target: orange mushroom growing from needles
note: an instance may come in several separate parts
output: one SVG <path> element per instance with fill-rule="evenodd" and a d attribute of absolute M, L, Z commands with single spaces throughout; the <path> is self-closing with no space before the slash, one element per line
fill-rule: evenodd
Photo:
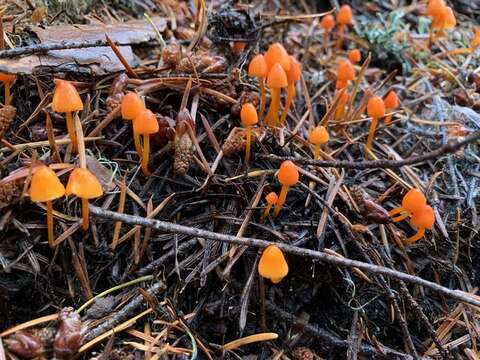
<path fill-rule="evenodd" d="M 299 174 L 297 166 L 290 160 L 285 160 L 281 165 L 278 171 L 277 176 L 278 180 L 282 185 L 280 193 L 278 200 L 275 205 L 274 212 L 275 217 L 279 216 L 280 211 L 286 200 L 289 188 L 294 185 L 298 183 L 299 179 Z"/>
<path fill-rule="evenodd" d="M 344 38 L 345 28 L 349 25 L 353 24 L 353 16 L 352 11 L 350 6 L 345 4 L 346 5 L 341 6 L 338 13 L 337 12 L 336 21 L 339 26 L 339 36 L 337 44 L 337 49 L 340 49 L 342 47 Z"/>
<path fill-rule="evenodd" d="M 261 218 L 260 223 L 264 223 L 264 222 L 266 218 L 269 214 L 272 207 L 277 203 L 278 199 L 277 193 L 273 192 L 268 193 L 265 198 L 267 202 L 267 205 L 265 209 Z"/>
<path fill-rule="evenodd" d="M 348 53 L 348 59 L 353 63 L 357 63 L 361 61 L 361 54 L 359 50 L 357 49 L 351 49 Z"/>
<path fill-rule="evenodd" d="M 389 112 L 390 112 L 394 111 L 399 105 L 399 100 L 397 95 L 395 91 L 391 89 L 383 99 L 387 114 Z M 385 119 L 384 121 L 385 125 L 389 125 L 391 123 L 392 115 L 388 115 Z"/>
<path fill-rule="evenodd" d="M 11 95 L 11 90 L 10 92 L 11 85 L 16 79 L 16 75 L 12 74 L 4 73 L 0 73 L 0 82 L 2 82 L 4 86 L 4 104 L 6 105 L 10 105 L 12 100 Z"/>
<path fill-rule="evenodd" d="M 53 96 L 52 105 L 53 111 L 66 113 L 66 121 L 67 129 L 72 145 L 73 151 L 77 152 L 77 141 L 74 124 L 72 113 L 74 112 L 83 110 L 83 103 L 75 87 L 70 82 L 65 80 L 55 79 L 56 84 Z"/>
<path fill-rule="evenodd" d="M 140 135 L 143 135 L 143 145 L 141 165 L 144 176 L 149 176 L 148 166 L 150 150 L 150 135 L 157 133 L 159 130 L 159 126 L 158 122 L 154 113 L 147 109 L 145 109 L 138 114 L 133 121 L 134 132 Z"/>
<path fill-rule="evenodd" d="M 280 97 L 281 89 L 288 86 L 288 81 L 287 76 L 285 71 L 279 63 L 275 63 L 272 67 L 269 72 L 267 78 L 267 85 L 270 89 L 271 93 L 271 101 L 270 105 L 269 110 L 265 118 L 265 122 L 267 126 L 277 126 L 279 122 L 279 117 L 278 113 L 280 106 Z"/>
<path fill-rule="evenodd" d="M 355 79 L 355 70 L 351 61 L 347 59 L 343 59 L 338 63 L 337 70 L 337 86 L 336 84 L 337 89 L 339 89 L 347 86 L 349 81 L 351 81 Z"/>
<path fill-rule="evenodd" d="M 321 145 L 326 143 L 329 141 L 330 137 L 328 132 L 324 126 L 316 126 L 311 132 L 309 136 L 309 140 L 314 146 L 314 159 L 317 160 L 320 158 L 320 147 Z"/>
<path fill-rule="evenodd" d="M 50 247 L 54 248 L 53 214 L 52 201 L 62 197 L 65 195 L 65 188 L 53 170 L 46 166 L 43 165 L 36 169 L 32 177 L 30 187 L 30 197 L 33 202 L 45 202 L 47 209 L 47 222 L 48 242 Z"/>
<path fill-rule="evenodd" d="M 279 43 L 272 43 L 265 54 L 265 59 L 269 72 L 277 62 L 282 67 L 284 71 L 289 71 L 291 64 L 290 59 L 288 54 L 284 47 Z"/>
<path fill-rule="evenodd" d="M 324 47 L 327 48 L 328 37 L 335 25 L 335 19 L 333 15 L 329 14 L 323 17 L 320 24 L 324 32 L 323 39 L 324 37 Z"/>
<path fill-rule="evenodd" d="M 289 70 L 286 72 L 288 84 L 287 87 L 287 96 L 284 109 L 281 116 L 280 123 L 283 127 L 285 124 L 288 113 L 290 107 L 296 94 L 295 84 L 301 77 L 301 65 L 293 56 L 289 56 L 291 65 Z"/>
<path fill-rule="evenodd" d="M 287 275 L 289 270 L 288 265 L 281 249 L 275 245 L 270 245 L 263 250 L 261 257 L 258 264 L 258 270 L 259 274 L 263 277 L 271 280 L 275 284 L 279 283 Z"/>
<path fill-rule="evenodd" d="M 128 92 L 122 99 L 121 108 L 121 114 L 123 119 L 133 121 L 139 113 L 145 109 L 145 105 L 140 97 L 137 93 L 132 92 Z M 134 142 L 136 151 L 139 156 L 141 156 L 142 152 L 140 141 L 140 135 L 134 131 L 133 132 Z"/>
<path fill-rule="evenodd" d="M 261 99 L 260 102 L 260 117 L 263 117 L 265 111 L 266 105 L 266 100 L 265 79 L 268 74 L 268 67 L 265 58 L 262 54 L 257 54 L 251 61 L 249 65 L 248 72 L 250 76 L 257 77 L 259 85 Z"/>
<path fill-rule="evenodd" d="M 242 105 L 240 113 L 241 121 L 245 127 L 246 141 L 246 148 L 245 159 L 247 162 L 250 160 L 251 144 L 251 128 L 258 123 L 258 116 L 255 108 L 252 103 L 246 103 Z"/>
<path fill-rule="evenodd" d="M 435 217 L 433 209 L 430 206 L 426 205 L 423 208 L 413 213 L 411 218 L 410 223 L 417 228 L 417 233 L 405 240 L 404 244 L 409 245 L 414 243 L 423 237 L 426 229 L 431 229 L 435 222 Z"/>
<path fill-rule="evenodd" d="M 392 219 L 392 221 L 397 222 L 402 220 L 410 216 L 414 213 L 421 211 L 427 205 L 427 201 L 425 196 L 420 190 L 416 188 L 412 188 L 403 197 L 401 206 L 393 209 L 388 212 L 390 216 L 401 214 L 397 217 Z"/>
<path fill-rule="evenodd" d="M 89 213 L 88 200 L 99 197 L 103 195 L 102 187 L 96 176 L 91 173 L 87 168 L 75 168 L 70 175 L 68 181 L 65 194 L 68 196 L 72 194 L 81 199 L 82 205 L 82 227 L 85 232 L 89 227 Z"/>
<path fill-rule="evenodd" d="M 366 146 L 367 152 L 371 149 L 376 129 L 377 125 L 379 119 L 385 116 L 385 105 L 382 98 L 378 96 L 374 96 L 369 99 L 367 106 L 367 110 L 368 116 L 372 118 L 367 140 Z"/>

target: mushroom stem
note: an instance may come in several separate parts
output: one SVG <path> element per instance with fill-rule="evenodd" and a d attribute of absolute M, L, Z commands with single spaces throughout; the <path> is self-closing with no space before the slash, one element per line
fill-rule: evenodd
<path fill-rule="evenodd" d="M 338 38 L 336 46 L 337 50 L 339 50 L 341 49 L 343 45 L 343 41 L 345 29 L 345 25 L 341 24 L 339 25 L 338 34 Z"/>
<path fill-rule="evenodd" d="M 264 211 L 260 220 L 261 225 L 262 224 L 265 222 L 266 216 L 267 218 L 269 214 L 273 205 L 274 204 L 269 203 L 266 207 Z"/>
<path fill-rule="evenodd" d="M 410 245 L 414 243 L 423 237 L 425 233 L 425 228 L 422 228 L 418 229 L 416 234 L 409 238 L 404 241 L 405 246 L 406 245 Z"/>
<path fill-rule="evenodd" d="M 389 115 L 385 117 L 384 121 L 384 125 L 389 125 L 391 123 L 392 119 L 392 115 Z M 387 112 L 390 112 L 390 109 L 387 109 Z"/>
<path fill-rule="evenodd" d="M 53 216 L 53 210 L 52 201 L 48 201 L 46 202 L 47 210 L 47 223 L 48 241 L 49 245 L 52 249 L 55 247 L 54 245 Z"/>
<path fill-rule="evenodd" d="M 266 116 L 265 121 L 266 125 L 269 126 L 273 127 L 277 125 L 278 123 L 279 115 L 278 117 L 278 112 L 280 105 L 280 88 L 271 88 L 271 102 L 269 110 Z"/>
<path fill-rule="evenodd" d="M 141 165 L 142 169 L 144 175 L 147 176 L 150 174 L 148 168 L 149 159 L 150 147 L 150 135 L 146 134 L 143 137 L 143 146 L 144 146 L 142 154 L 142 161 Z"/>
<path fill-rule="evenodd" d="M 66 122 L 68 134 L 70 138 L 73 152 L 76 152 L 77 150 L 77 143 L 74 125 L 72 114 L 72 112 L 66 112 Z"/>
<path fill-rule="evenodd" d="M 5 105 L 10 105 L 11 101 L 10 84 L 9 82 L 5 82 L 4 86 L 5 98 Z"/>
<path fill-rule="evenodd" d="M 434 40 L 433 25 L 431 25 L 429 31 L 429 35 L 427 45 L 428 48 L 430 49 Z"/>
<path fill-rule="evenodd" d="M 411 214 L 407 212 L 406 212 L 404 213 L 399 216 L 395 218 L 392 218 L 393 223 L 394 222 L 398 222 L 403 220 L 409 216 Z"/>
<path fill-rule="evenodd" d="M 261 97 L 259 115 L 260 119 L 263 118 L 266 106 L 266 95 L 265 82 L 265 78 L 261 77 L 263 78 L 258 78 L 259 83 L 260 95 Z"/>
<path fill-rule="evenodd" d="M 287 96 L 284 109 L 282 113 L 280 121 L 280 125 L 284 126 L 285 124 L 289 109 L 293 101 L 294 96 L 295 98 L 296 92 L 294 82 L 290 82 L 288 85 L 287 90 Z"/>
<path fill-rule="evenodd" d="M 315 144 L 314 147 L 314 160 L 318 160 L 320 157 L 320 144 Z"/>
<path fill-rule="evenodd" d="M 395 208 L 389 211 L 388 214 L 391 216 L 395 215 L 404 211 L 405 210 L 404 208 L 400 206 L 400 207 Z"/>
<path fill-rule="evenodd" d="M 84 198 L 81 199 L 82 205 L 82 227 L 84 231 L 87 231 L 89 227 L 89 206 L 88 199 Z"/>
<path fill-rule="evenodd" d="M 251 126 L 246 126 L 245 132 L 246 134 L 246 148 L 245 159 L 247 163 L 250 159 L 251 145 Z"/>
<path fill-rule="evenodd" d="M 378 121 L 378 118 L 372 118 L 372 121 L 369 130 L 366 146 L 367 152 L 366 150 L 366 155 L 368 155 L 368 150 L 370 150 L 371 149 L 375 133 Z"/>
<path fill-rule="evenodd" d="M 138 155 L 139 156 L 141 157 L 143 152 L 140 140 L 140 134 L 139 134 L 134 131 L 133 134 L 135 148 Z"/>
<path fill-rule="evenodd" d="M 282 207 L 286 200 L 287 195 L 289 188 L 289 186 L 287 185 L 282 185 L 282 186 L 279 197 L 274 209 L 274 215 L 276 218 L 279 214 Z"/>

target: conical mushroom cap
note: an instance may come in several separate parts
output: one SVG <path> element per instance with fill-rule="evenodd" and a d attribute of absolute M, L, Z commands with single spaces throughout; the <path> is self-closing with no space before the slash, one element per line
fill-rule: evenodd
<path fill-rule="evenodd" d="M 259 77 L 260 78 L 264 78 L 267 76 L 268 72 L 268 67 L 265 58 L 262 54 L 256 54 L 258 55 L 254 56 L 250 62 L 248 70 L 248 74 L 251 76 Z"/>
<path fill-rule="evenodd" d="M 402 207 L 406 210 L 413 213 L 421 210 L 426 206 L 427 202 L 426 198 L 423 193 L 419 190 L 415 188 L 413 188 L 406 193 L 402 200 Z"/>
<path fill-rule="evenodd" d="M 16 75 L 12 74 L 4 73 L 0 73 L 0 82 L 6 83 L 10 83 L 16 80 Z"/>
<path fill-rule="evenodd" d="M 69 81 L 56 79 L 55 81 L 56 83 L 52 103 L 52 107 L 53 111 L 58 112 L 64 112 L 62 113 L 70 112 L 79 111 L 83 109 L 83 104 L 81 99 L 76 89 Z"/>
<path fill-rule="evenodd" d="M 354 63 L 360 62 L 361 58 L 361 54 L 359 50 L 357 49 L 351 49 L 348 53 L 348 57 L 351 62 Z"/>
<path fill-rule="evenodd" d="M 394 109 L 398 107 L 399 105 L 399 100 L 397 95 L 395 91 L 392 90 L 385 96 L 384 101 L 385 107 L 388 109 Z"/>
<path fill-rule="evenodd" d="M 276 204 L 278 197 L 276 193 L 274 192 L 269 192 L 271 193 L 267 194 L 265 198 L 268 204 Z"/>
<path fill-rule="evenodd" d="M 480 29 L 477 29 L 474 35 L 474 36 L 471 41 L 471 46 L 474 50 L 475 49 L 479 47 L 480 47 Z"/>
<path fill-rule="evenodd" d="M 445 15 L 444 28 L 447 29 L 451 29 L 455 27 L 456 25 L 456 19 L 453 11 L 452 8 L 447 6 L 445 9 Z"/>
<path fill-rule="evenodd" d="M 282 163 L 280 167 L 277 175 L 279 182 L 283 185 L 293 186 L 294 185 L 299 181 L 299 173 L 297 167 L 292 161 L 288 160 L 287 160 Z"/>
<path fill-rule="evenodd" d="M 157 119 L 155 115 L 151 110 L 145 109 L 138 114 L 133 121 L 133 127 L 135 132 L 139 134 L 146 135 L 153 134 L 159 131 L 159 125 Z"/>
<path fill-rule="evenodd" d="M 264 250 L 262 254 L 258 265 L 258 269 L 259 273 L 262 277 L 270 279 L 272 282 L 277 283 L 281 281 L 288 273 L 289 270 L 288 265 L 281 249 L 274 245 L 270 245 Z"/>
<path fill-rule="evenodd" d="M 256 110 L 252 103 L 244 103 L 241 108 L 240 115 L 242 123 L 246 126 L 250 126 L 254 125 L 258 123 L 258 115 Z"/>
<path fill-rule="evenodd" d="M 288 81 L 287 76 L 284 70 L 280 64 L 276 63 L 278 64 L 273 65 L 268 74 L 267 81 L 267 86 L 270 88 L 283 88 L 288 86 Z"/>
<path fill-rule="evenodd" d="M 128 120 L 133 120 L 139 113 L 145 109 L 145 106 L 142 100 L 137 93 L 132 92 L 128 92 L 122 99 L 121 108 L 121 114 L 123 119 Z"/>
<path fill-rule="evenodd" d="M 270 45 L 265 55 L 265 60 L 269 70 L 276 64 L 280 64 L 284 71 L 288 71 L 290 68 L 290 60 L 287 52 L 283 46 L 278 42 Z"/>
<path fill-rule="evenodd" d="M 300 80 L 301 76 L 301 66 L 299 62 L 292 56 L 289 56 L 290 62 L 291 65 L 289 70 L 287 71 L 286 72 L 288 82 L 291 83 Z"/>
<path fill-rule="evenodd" d="M 355 78 L 355 71 L 352 63 L 348 59 L 344 59 L 339 62 L 337 70 L 337 80 L 348 81 L 354 80 Z"/>
<path fill-rule="evenodd" d="M 43 165 L 37 168 L 34 173 L 31 180 L 30 189 L 30 197 L 33 202 L 42 202 L 51 201 L 55 199 L 59 198 L 65 195 L 65 189 L 63 185 L 60 181 L 55 172 L 48 167 Z"/>
<path fill-rule="evenodd" d="M 352 24 L 353 17 L 351 7 L 348 5 L 343 5 L 339 10 L 336 20 L 338 24 L 344 25 L 348 25 Z"/>
<path fill-rule="evenodd" d="M 385 114 L 385 105 L 382 98 L 378 96 L 374 96 L 369 99 L 369 100 L 367 104 L 367 112 L 369 117 L 375 118 L 377 119 L 383 117 Z"/>
<path fill-rule="evenodd" d="M 430 206 L 426 205 L 422 209 L 418 211 L 413 213 L 411 220 L 411 223 L 418 229 L 422 228 L 427 229 L 428 229 L 432 228 L 435 222 L 435 217 L 433 209 Z"/>
<path fill-rule="evenodd" d="M 335 25 L 335 20 L 333 16 L 334 15 L 329 14 L 325 16 L 324 16 L 321 21 L 321 27 L 326 30 L 329 31 L 333 29 Z"/>
<path fill-rule="evenodd" d="M 427 15 L 431 16 L 432 17 L 438 17 L 443 11 L 446 5 L 445 4 L 444 0 L 429 0 L 427 7 Z"/>
<path fill-rule="evenodd" d="M 88 169 L 81 168 L 77 168 L 72 171 L 69 177 L 66 189 L 66 196 L 73 194 L 80 198 L 89 199 L 95 198 L 99 197 L 103 195 L 102 187 L 96 176 L 91 173 Z"/>
<path fill-rule="evenodd" d="M 309 140 L 312 144 L 319 145 L 323 144 L 329 141 L 330 137 L 329 134 L 324 126 L 318 126 L 313 129 L 311 133 L 310 132 Z"/>

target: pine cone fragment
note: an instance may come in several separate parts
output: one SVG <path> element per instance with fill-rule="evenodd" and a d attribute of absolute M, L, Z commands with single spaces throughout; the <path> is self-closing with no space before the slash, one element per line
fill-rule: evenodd
<path fill-rule="evenodd" d="M 40 356 L 44 354 L 44 347 L 40 340 L 37 337 L 30 333 L 25 331 L 18 331 L 12 335 L 4 340 L 5 343 L 8 350 L 15 354 L 27 359 L 34 358 Z"/>
<path fill-rule="evenodd" d="M 188 129 L 189 125 L 193 130 L 195 127 L 191 116 L 187 109 L 181 109 L 176 118 L 176 123 L 174 143 L 174 174 L 177 176 L 184 176 L 187 172 L 192 163 L 195 149 L 194 144 L 189 134 Z"/>
<path fill-rule="evenodd" d="M 23 191 L 25 178 L 15 179 L 17 180 L 8 181 L 4 182 L 0 181 L 0 211 L 3 209 L 16 203 L 20 200 Z"/>
<path fill-rule="evenodd" d="M 244 152 L 246 149 L 246 140 L 245 129 L 240 127 L 234 127 L 222 146 L 222 151 L 226 157 L 232 156 L 237 153 Z M 261 142 L 264 138 L 266 133 L 264 128 L 257 127 L 252 129 L 252 145 L 257 142 Z"/>
<path fill-rule="evenodd" d="M 7 132 L 16 114 L 16 110 L 15 106 L 7 105 L 0 109 L 0 139 L 2 139 L 4 134 Z"/>
<path fill-rule="evenodd" d="M 59 324 L 57 332 L 55 336 L 54 345 L 54 352 L 57 359 L 68 359 L 76 353 L 81 344 L 82 337 L 81 334 L 82 323 L 79 315 L 72 307 L 68 307 L 62 309 L 59 315 Z"/>

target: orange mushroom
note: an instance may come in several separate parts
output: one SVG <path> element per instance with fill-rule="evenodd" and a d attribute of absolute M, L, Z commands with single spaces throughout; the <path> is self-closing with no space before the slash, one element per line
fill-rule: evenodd
<path fill-rule="evenodd" d="M 264 222 L 266 218 L 269 214 L 271 209 L 276 203 L 278 199 L 277 193 L 273 192 L 268 193 L 265 198 L 267 202 L 267 205 L 260 220 L 260 223 L 264 223 Z"/>
<path fill-rule="evenodd" d="M 402 200 L 402 205 L 396 208 L 389 211 L 389 215 L 393 216 L 400 213 L 404 213 L 396 218 L 393 218 L 392 221 L 397 222 L 402 220 L 416 212 L 418 212 L 422 209 L 427 205 L 427 201 L 425 196 L 419 189 L 413 188 L 407 192 L 404 196 Z"/>
<path fill-rule="evenodd" d="M 275 245 L 271 245 L 266 247 L 262 253 L 258 266 L 258 270 L 259 274 L 263 277 L 271 280 L 275 284 L 279 283 L 287 275 L 289 270 L 288 265 L 281 249 Z"/>
<path fill-rule="evenodd" d="M 10 105 L 11 103 L 11 94 L 10 89 L 11 85 L 16 79 L 16 75 L 12 74 L 4 73 L 0 73 L 0 80 L 4 85 L 4 104 L 6 105 Z"/>
<path fill-rule="evenodd" d="M 337 88 L 342 88 L 348 85 L 348 82 L 354 80 L 355 78 L 355 70 L 351 61 L 347 59 L 344 59 L 339 62 L 337 69 Z M 339 81 L 342 86 L 338 87 L 338 83 Z"/>
<path fill-rule="evenodd" d="M 316 160 L 320 158 L 320 146 L 323 144 L 328 142 L 330 138 L 329 134 L 324 126 L 316 126 L 311 132 L 309 138 L 310 144 L 311 142 L 314 146 L 314 159 Z"/>
<path fill-rule="evenodd" d="M 341 48 L 343 44 L 343 40 L 346 26 L 351 25 L 353 22 L 353 16 L 351 8 L 349 5 L 344 5 L 340 7 L 340 8 L 336 18 L 336 21 L 339 25 L 339 36 L 337 44 L 337 49 Z"/>
<path fill-rule="evenodd" d="M 352 49 L 348 52 L 348 56 L 349 60 L 353 63 L 357 63 L 361 61 L 361 54 L 359 50 L 357 49 Z"/>
<path fill-rule="evenodd" d="M 301 65 L 293 56 L 289 56 L 291 64 L 290 69 L 286 72 L 288 84 L 287 87 L 287 96 L 284 109 L 281 116 L 280 123 L 283 127 L 285 124 L 288 113 L 290 107 L 296 94 L 295 85 L 296 81 L 300 80 L 301 76 Z"/>
<path fill-rule="evenodd" d="M 251 137 L 251 127 L 258 123 L 258 116 L 255 108 L 253 104 L 249 103 L 246 103 L 242 105 L 240 113 L 241 121 L 245 127 L 246 141 L 246 149 L 245 160 L 248 162 L 250 159 Z"/>
<path fill-rule="evenodd" d="M 281 165 L 278 171 L 277 176 L 278 180 L 282 185 L 280 193 L 278 200 L 275 205 L 274 212 L 276 218 L 279 214 L 281 209 L 285 202 L 288 193 L 289 187 L 294 185 L 298 183 L 299 179 L 299 173 L 296 165 L 290 160 L 285 160 Z"/>
<path fill-rule="evenodd" d="M 290 59 L 287 52 L 283 46 L 279 43 L 272 43 L 265 54 L 265 59 L 269 72 L 273 68 L 276 63 L 280 64 L 284 71 L 289 71 L 291 64 Z"/>
<path fill-rule="evenodd" d="M 150 110 L 146 109 L 138 114 L 133 121 L 134 132 L 140 135 L 143 135 L 143 146 L 141 166 L 144 175 L 147 176 L 149 175 L 148 166 L 150 150 L 150 135 L 157 133 L 159 130 L 159 125 L 155 115 Z"/>
<path fill-rule="evenodd" d="M 335 110 L 335 120 L 338 121 L 342 120 L 344 116 L 345 112 L 345 107 L 347 102 L 349 98 L 349 95 L 346 90 L 341 96 L 341 97 L 338 102 L 337 107 Z"/>
<path fill-rule="evenodd" d="M 121 114 L 123 119 L 133 121 L 139 113 L 145 109 L 145 104 L 137 93 L 132 92 L 128 92 L 122 99 L 121 108 Z M 133 133 L 135 148 L 137 152 L 138 156 L 141 156 L 142 152 L 140 141 L 140 135 L 134 131 Z"/>
<path fill-rule="evenodd" d="M 404 243 L 407 245 L 413 244 L 424 236 L 426 229 L 431 229 L 435 222 L 435 215 L 433 210 L 429 205 L 425 205 L 422 209 L 413 213 L 411 219 L 410 223 L 417 228 L 417 233 L 405 240 Z"/>
<path fill-rule="evenodd" d="M 82 200 L 82 227 L 85 232 L 89 227 L 89 213 L 88 200 L 99 197 L 103 195 L 102 187 L 95 175 L 85 168 L 75 168 L 70 175 L 68 181 L 65 194 L 68 196 L 73 194 Z"/>
<path fill-rule="evenodd" d="M 329 14 L 323 17 L 320 24 L 322 28 L 324 31 L 323 35 L 324 43 L 324 47 L 327 48 L 327 46 L 328 38 L 331 32 L 335 25 L 335 19 L 333 15 Z"/>
<path fill-rule="evenodd" d="M 374 96 L 369 99 L 367 106 L 367 110 L 368 116 L 372 118 L 371 124 L 369 130 L 366 146 L 367 152 L 371 149 L 376 129 L 377 125 L 379 119 L 385 116 L 385 105 L 382 98 L 378 96 Z"/>
<path fill-rule="evenodd" d="M 399 100 L 397 95 L 395 91 L 391 89 L 383 99 L 386 110 L 386 113 L 391 112 L 397 108 L 398 108 L 399 104 Z M 392 115 L 388 115 L 385 119 L 384 121 L 385 125 L 389 125 L 391 123 Z"/>
<path fill-rule="evenodd" d="M 471 41 L 470 45 L 471 49 L 475 50 L 479 48 L 480 48 L 480 29 L 477 29 Z"/>
<path fill-rule="evenodd" d="M 77 150 L 77 141 L 73 119 L 72 114 L 74 112 L 83 110 L 83 103 L 75 87 L 70 82 L 65 80 L 55 79 L 56 84 L 53 96 L 52 105 L 53 111 L 66 113 L 66 120 L 67 130 L 72 144 L 72 148 L 75 153 Z"/>
<path fill-rule="evenodd" d="M 265 111 L 266 105 L 265 79 L 268 74 L 268 67 L 265 58 L 262 54 L 257 54 L 251 61 L 249 65 L 248 72 L 250 76 L 257 77 L 259 85 L 261 98 L 260 105 L 260 112 L 259 112 L 261 119 L 263 116 Z"/>
<path fill-rule="evenodd" d="M 271 101 L 269 110 L 265 118 L 265 122 L 267 126 L 277 126 L 279 122 L 279 117 L 278 113 L 280 106 L 280 96 L 281 88 L 284 88 L 288 86 L 288 81 L 287 76 L 284 70 L 280 64 L 276 62 L 270 70 L 267 77 L 267 85 L 271 91 Z"/>
<path fill-rule="evenodd" d="M 48 242 L 50 247 L 54 248 L 53 214 L 52 201 L 65 195 L 65 189 L 63 185 L 60 181 L 55 172 L 46 166 L 43 165 L 36 169 L 32 177 L 30 187 L 30 197 L 33 202 L 45 202 L 47 207 L 47 222 Z"/>

